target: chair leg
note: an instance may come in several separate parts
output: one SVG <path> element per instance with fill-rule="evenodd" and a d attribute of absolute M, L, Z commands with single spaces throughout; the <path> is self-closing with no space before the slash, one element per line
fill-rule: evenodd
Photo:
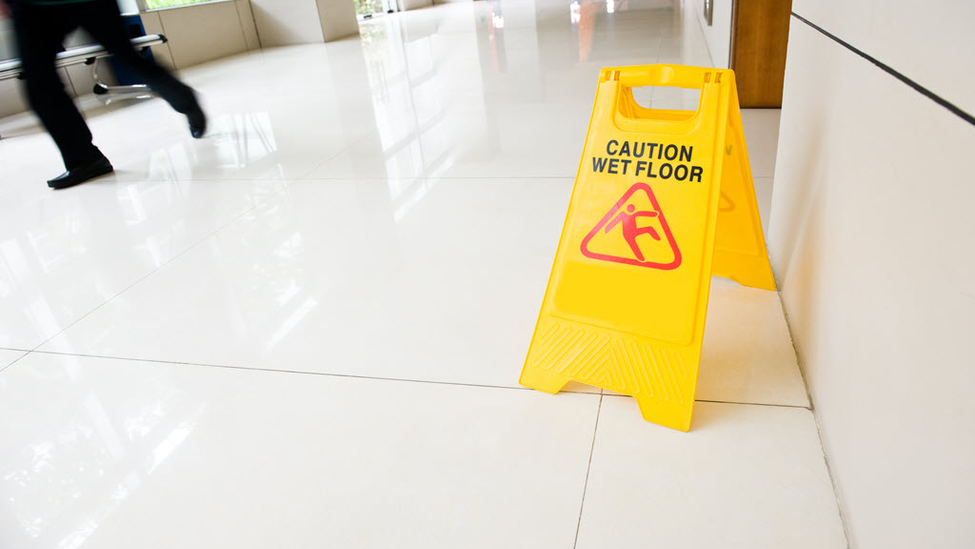
<path fill-rule="evenodd" d="M 98 71 L 100 58 L 95 58 L 92 64 L 92 76 L 95 83 L 93 87 L 93 91 L 96 95 L 117 94 L 138 94 L 143 95 L 152 93 L 148 85 L 142 84 L 136 84 L 120 86 L 109 86 L 102 82 L 99 76 Z"/>

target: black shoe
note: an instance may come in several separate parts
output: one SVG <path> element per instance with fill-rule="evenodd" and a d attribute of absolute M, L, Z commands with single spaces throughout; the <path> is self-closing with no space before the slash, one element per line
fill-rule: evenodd
<path fill-rule="evenodd" d="M 206 132 L 207 124 L 207 119 L 205 113 L 199 108 L 196 110 L 186 114 L 189 126 L 190 132 L 193 138 L 198 139 L 202 138 Z"/>
<path fill-rule="evenodd" d="M 51 180 L 48 181 L 48 186 L 53 189 L 63 189 L 77 185 L 109 173 L 114 171 L 113 167 L 107 158 L 103 156 L 98 159 L 88 163 L 83 164 L 72 169 Z"/>

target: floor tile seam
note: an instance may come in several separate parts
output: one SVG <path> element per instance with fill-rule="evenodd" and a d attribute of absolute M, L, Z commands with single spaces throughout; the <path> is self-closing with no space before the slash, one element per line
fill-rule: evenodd
<path fill-rule="evenodd" d="M 811 412 L 812 410 L 807 406 L 790 404 L 755 402 L 746 402 L 704 399 L 696 399 L 695 402 L 719 404 L 755 406 L 763 407 L 780 408 L 806 410 Z"/>
<path fill-rule="evenodd" d="M 367 132 L 364 136 L 351 140 L 353 141 L 340 149 L 323 161 L 302 174 L 301 176 L 291 179 L 287 184 L 304 181 L 309 176 L 316 171 L 324 167 L 329 162 L 338 157 L 342 154 L 369 138 L 379 134 L 379 129 Z M 309 180 L 314 180 L 318 178 L 312 178 Z"/>
<path fill-rule="evenodd" d="M 251 177 L 208 177 L 192 176 L 187 178 L 153 177 L 142 179 L 133 179 L 131 180 L 123 178 L 119 180 L 117 172 L 114 181 L 121 183 L 135 183 L 150 182 L 154 183 L 177 182 L 233 182 L 237 181 L 258 182 L 266 182 L 268 183 L 279 182 L 286 186 L 292 181 L 298 181 L 310 174 L 351 147 L 374 134 L 378 133 L 378 131 L 368 132 L 365 136 L 354 139 L 352 144 L 344 147 L 313 168 L 303 173 L 300 177 L 294 178 L 287 178 L 277 177 L 273 178 Z"/>
<path fill-rule="evenodd" d="M 493 389 L 526 392 L 531 392 L 535 390 L 527 387 L 457 382 L 418 379 L 400 378 L 331 372 L 319 372 L 221 364 L 130 357 L 43 350 L 26 351 L 29 354 L 101 359 L 117 361 L 126 361 L 169 365 L 244 371 L 303 376 L 326 377 L 372 381 L 380 381 L 474 388 Z M 562 391 L 563 394 L 601 396 L 599 392 L 570 391 Z"/>
<path fill-rule="evenodd" d="M 698 399 L 694 399 L 695 403 L 725 404 L 732 405 L 757 406 L 766 407 L 796 409 L 812 411 L 808 406 L 785 404 L 776 403 L 748 402 L 728 400 Z M 605 393 L 605 396 L 616 398 L 634 398 L 630 395 L 611 393 Z"/>
<path fill-rule="evenodd" d="M 115 178 L 111 180 L 116 183 L 125 184 L 152 183 L 218 183 L 222 182 L 229 183 L 278 183 L 285 184 L 288 179 L 277 177 L 272 178 L 260 177 L 218 177 L 196 176 L 188 177 L 152 177 L 140 179 L 135 179 Z"/>
<path fill-rule="evenodd" d="M 13 366 L 17 363 L 22 360 L 26 357 L 31 354 L 31 351 L 22 351 L 22 354 L 14 360 L 8 364 L 7 364 L 0 368 L 0 375 L 9 368 Z"/>
<path fill-rule="evenodd" d="M 180 366 L 191 366 L 203 368 L 211 368 L 304 376 L 328 377 L 380 381 L 493 389 L 520 391 L 534 391 L 530 388 L 511 386 L 431 380 L 388 377 L 332 372 L 320 372 L 222 364 L 145 358 L 83 353 L 76 353 L 36 349 L 32 351 L 22 350 L 15 351 L 25 353 L 14 362 L 21 360 L 29 354 L 37 354 L 101 359 L 119 361 L 127 361 Z M 695 403 L 708 403 L 808 410 L 812 410 L 804 406 L 768 403 L 709 400 L 705 399 L 695 399 Z M 576 391 L 561 391 L 561 394 L 571 394 L 594 395 L 618 398 L 634 398 L 630 395 L 606 393 L 603 389 L 598 392 Z"/>
<path fill-rule="evenodd" d="M 778 288 L 775 293 L 777 294 L 779 304 L 786 326 L 793 353 L 796 359 L 796 365 L 800 375 L 808 404 L 809 409 L 815 412 L 811 391 L 805 373 L 804 363 L 793 335 L 792 324 L 789 312 L 785 304 L 781 290 L 781 283 L 777 283 Z"/>
<path fill-rule="evenodd" d="M 841 498 L 838 485 L 830 462 L 819 416 L 816 412 L 810 388 L 805 370 L 805 364 L 792 333 L 792 325 L 790 316 L 785 304 L 781 291 L 777 291 L 781 307 L 795 356 L 796 356 L 797 364 L 809 404 L 809 409 L 811 413 L 820 445 L 820 449 L 830 482 L 837 508 L 846 543 L 846 549 L 851 549 L 852 545 L 848 517 Z"/>
<path fill-rule="evenodd" d="M 839 488 L 835 478 L 826 448 L 821 424 L 817 415 L 813 413 L 813 422 L 816 429 L 816 433 L 820 446 L 820 451 L 824 466 L 825 466 L 836 505 L 837 514 L 841 524 L 846 544 L 846 549 L 852 549 L 851 537 L 846 514 L 842 501 L 840 497 Z"/>
<path fill-rule="evenodd" d="M 440 176 L 436 177 L 422 176 L 414 178 L 374 177 L 367 178 L 357 177 L 338 177 L 332 178 L 328 177 L 290 181 L 287 185 L 289 189 L 296 189 L 306 185 L 318 185 L 322 186 L 346 184 L 376 184 L 407 181 L 411 185 L 420 184 L 433 185 L 437 184 L 473 186 L 480 185 L 490 186 L 505 183 L 517 183 L 536 184 L 548 187 L 552 187 L 562 184 L 574 184 L 574 179 L 570 177 L 446 177 Z"/>
<path fill-rule="evenodd" d="M 256 198 L 254 203 L 251 207 L 244 210 L 188 246 L 186 248 L 133 282 L 84 314 L 29 351 L 38 352 L 42 347 L 50 342 L 87 318 L 91 315 L 141 283 L 209 240 L 245 216 L 266 204 L 287 190 L 287 185 L 281 185 L 281 187 L 265 197 Z"/>
<path fill-rule="evenodd" d="M 578 519 L 573 544 L 573 549 L 577 547 L 579 535 L 581 530 L 581 525 L 584 513 L 584 506 L 588 487 L 597 435 L 602 403 L 605 395 L 601 392 L 599 398 L 591 443 L 590 451 L 581 499 Z"/>
<path fill-rule="evenodd" d="M 388 176 L 382 177 L 361 177 L 357 176 L 345 177 L 321 177 L 309 178 L 298 180 L 293 180 L 292 183 L 300 183 L 322 181 L 383 181 L 398 180 L 433 181 L 448 181 L 452 180 L 467 181 L 488 180 L 492 181 L 499 180 L 529 181 L 534 180 L 547 181 L 552 180 L 573 181 L 576 176 L 517 176 L 515 175 L 507 176 L 425 176 L 409 177 Z"/>

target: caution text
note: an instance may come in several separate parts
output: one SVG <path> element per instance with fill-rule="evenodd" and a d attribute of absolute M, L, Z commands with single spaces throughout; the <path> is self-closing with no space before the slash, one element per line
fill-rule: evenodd
<path fill-rule="evenodd" d="M 650 178 L 673 179 L 679 181 L 702 182 L 703 167 L 691 165 L 694 146 L 689 146 L 647 142 L 638 142 L 610 140 L 606 146 L 606 156 L 592 156 L 592 172 L 601 173 L 638 176 Z"/>

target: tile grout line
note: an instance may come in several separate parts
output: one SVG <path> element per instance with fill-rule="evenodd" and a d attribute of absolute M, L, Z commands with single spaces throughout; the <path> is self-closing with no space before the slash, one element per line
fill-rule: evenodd
<path fill-rule="evenodd" d="M 771 407 L 786 408 L 798 409 L 812 411 L 810 407 L 798 405 L 771 403 L 736 402 L 732 401 L 701 399 L 695 399 L 695 402 L 742 405 Z"/>
<path fill-rule="evenodd" d="M 22 351 L 23 354 L 10 363 L 0 368 L 0 373 L 2 373 L 6 370 L 14 365 L 26 357 L 31 354 L 31 351 Z"/>
<path fill-rule="evenodd" d="M 252 207 L 246 209 L 186 248 L 140 278 L 124 288 L 59 331 L 30 350 L 28 354 L 37 352 L 42 347 L 67 331 L 126 292 L 147 279 L 173 262 L 182 257 L 249 213 L 269 202 L 289 189 L 286 184 L 264 199 L 257 199 Z"/>
<path fill-rule="evenodd" d="M 798 405 L 771 403 L 749 402 L 741 402 L 720 400 L 700 399 L 695 399 L 694 403 L 710 403 L 735 405 L 758 406 L 799 409 L 813 411 L 809 407 Z M 632 398 L 631 395 L 621 394 L 604 394 L 608 397 L 621 397 Z"/>
<path fill-rule="evenodd" d="M 800 355 L 798 346 L 792 332 L 792 325 L 789 313 L 785 305 L 781 291 L 776 290 L 786 324 L 793 350 L 796 357 L 797 364 L 809 404 L 808 408 L 812 414 L 817 433 L 817 437 L 820 443 L 820 448 L 832 489 L 846 543 L 846 549 L 852 549 L 851 538 L 845 510 L 841 500 L 837 483 L 828 456 L 825 441 L 823 437 L 819 416 L 816 412 L 805 369 L 805 364 Z M 777 286 L 781 289 L 781 285 L 777 282 Z"/>
<path fill-rule="evenodd" d="M 42 350 L 0 349 L 4 350 L 25 353 L 14 362 L 16 362 L 30 354 L 36 354 L 71 357 L 92 358 L 119 361 L 127 361 L 180 366 L 188 366 L 278 374 L 299 375 L 375 381 L 383 381 L 477 388 L 523 391 L 534 391 L 527 387 L 418 379 L 401 378 L 332 372 L 319 372 L 299 370 L 292 370 L 250 366 L 243 366 L 146 358 L 130 357 Z M 695 402 L 750 406 L 812 410 L 805 406 L 782 404 L 695 399 Z M 629 395 L 621 394 L 609 394 L 600 388 L 600 392 L 576 391 L 562 391 L 561 394 L 587 395 L 597 395 L 615 398 L 633 398 Z M 0 368 L 0 372 L 7 368 Z"/>
<path fill-rule="evenodd" d="M 288 182 L 286 182 L 286 186 L 290 187 L 294 183 L 298 183 L 304 181 L 314 181 L 319 178 L 307 178 L 313 173 L 322 168 L 327 164 L 338 157 L 343 153 L 369 138 L 380 133 L 377 128 L 376 130 L 368 132 L 360 138 L 355 139 L 347 145 L 341 148 L 333 154 L 327 157 L 324 161 L 305 172 L 300 176 L 294 178 Z"/>
<path fill-rule="evenodd" d="M 449 181 L 453 180 L 462 181 L 494 181 L 498 180 L 531 181 L 556 180 L 575 181 L 575 175 L 492 176 L 435 176 L 425 175 L 405 177 L 394 175 L 364 177 L 360 176 L 338 177 L 333 176 L 309 177 L 311 173 L 341 154 L 344 150 L 330 157 L 307 173 L 298 178 L 245 178 L 195 176 L 188 178 L 150 177 L 133 179 L 121 178 L 116 178 L 112 181 L 123 184 L 152 183 L 228 183 L 239 182 L 272 184 L 277 183 L 287 186 L 299 183 L 331 181 L 356 182 L 367 182 L 397 180 Z M 772 179 L 772 176 L 754 175 L 755 179 Z"/>
<path fill-rule="evenodd" d="M 822 433 L 822 429 L 818 417 L 814 414 L 813 418 L 816 429 L 824 464 L 826 467 L 837 508 L 838 517 L 840 520 L 846 543 L 846 549 L 851 549 L 851 538 L 845 511 L 840 499 L 838 488 L 829 459 Z"/>
<path fill-rule="evenodd" d="M 321 177 L 298 179 L 291 181 L 295 183 L 321 181 L 380 181 L 410 179 L 415 180 L 429 180 L 433 179 L 445 181 L 454 180 L 472 181 L 483 180 L 513 180 L 517 181 L 528 180 L 575 180 L 575 175 L 519 176 L 512 175 L 504 176 L 442 176 L 432 177 L 428 175 L 413 176 L 409 177 L 393 176 L 388 176 L 366 177 L 357 176 L 345 177 Z M 754 176 L 760 178 L 771 179 L 773 176 Z"/>
<path fill-rule="evenodd" d="M 27 353 L 73 357 L 92 358 L 121 361 L 126 361 L 183 366 L 193 366 L 203 368 L 210 368 L 280 374 L 298 375 L 379 381 L 387 381 L 452 386 L 523 391 L 534 391 L 530 388 L 498 385 L 428 380 L 418 379 L 398 378 L 329 372 L 319 372 L 230 365 L 138 358 L 38 350 Z M 600 393 L 576 391 L 564 391 L 565 394 L 598 395 Z"/>
<path fill-rule="evenodd" d="M 589 457 L 580 506 L 579 516 L 577 522 L 577 527 L 575 533 L 573 545 L 573 549 L 577 549 L 578 540 L 581 528 L 581 523 L 583 516 L 585 500 L 587 492 L 590 473 L 598 429 L 598 425 L 601 413 L 601 407 L 604 395 L 600 393 L 600 398 L 597 407 L 597 411 Z"/>
<path fill-rule="evenodd" d="M 264 367 L 206 363 L 185 361 L 105 355 L 43 350 L 16 350 L 28 354 L 38 354 L 71 357 L 92 358 L 119 361 L 127 361 L 180 366 L 192 366 L 202 368 L 209 368 L 294 375 L 395 382 L 478 388 L 520 391 L 534 391 L 529 387 L 417 379 L 401 378 L 332 372 L 318 372 L 312 371 L 280 369 Z M 810 410 L 806 407 L 794 405 L 695 399 L 696 402 L 736 405 L 801 409 Z M 560 394 L 586 395 L 595 395 L 618 398 L 633 398 L 629 395 L 621 394 L 608 394 L 600 388 L 600 392 L 576 391 L 561 391 Z"/>
<path fill-rule="evenodd" d="M 369 138 L 379 134 L 378 129 L 366 134 L 341 149 L 316 166 L 300 176 L 287 181 L 286 185 L 290 188 L 291 184 L 318 181 L 385 181 L 403 179 L 412 179 L 426 181 L 430 181 L 431 177 L 427 174 L 409 178 L 402 178 L 397 176 L 363 177 L 354 176 L 350 177 L 308 177 L 312 174 L 342 154 Z M 442 176 L 435 179 L 442 180 L 500 180 L 515 179 L 519 180 L 550 179 L 575 179 L 575 174 L 564 176 L 494 176 Z"/>

